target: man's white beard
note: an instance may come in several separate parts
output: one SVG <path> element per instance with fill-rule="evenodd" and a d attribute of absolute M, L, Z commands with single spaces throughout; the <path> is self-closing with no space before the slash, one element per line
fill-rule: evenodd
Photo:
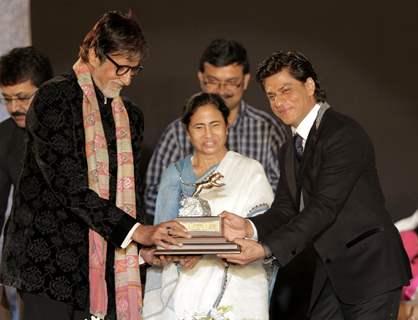
<path fill-rule="evenodd" d="M 108 98 L 114 98 L 119 96 L 121 91 L 122 87 L 118 82 L 114 81 L 109 81 L 105 84 L 107 85 L 102 89 L 101 90 L 104 96 Z"/>

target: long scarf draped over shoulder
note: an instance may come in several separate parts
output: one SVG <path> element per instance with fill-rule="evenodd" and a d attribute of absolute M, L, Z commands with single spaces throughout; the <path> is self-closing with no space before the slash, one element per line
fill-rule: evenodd
<path fill-rule="evenodd" d="M 83 101 L 82 106 L 88 174 L 88 187 L 104 199 L 109 199 L 109 158 L 106 140 L 102 124 L 99 107 L 92 78 L 87 65 L 79 59 L 73 66 L 79 84 L 83 92 Z M 117 177 L 116 206 L 131 216 L 136 218 L 135 188 L 134 169 L 129 120 L 127 112 L 121 98 L 117 97 L 112 100 L 111 107 L 116 129 L 117 165 Z M 116 249 L 114 266 L 116 310 L 118 320 L 141 320 L 142 299 L 137 246 L 132 241 L 126 249 Z M 90 301 L 90 313 L 103 320 L 107 313 L 108 296 L 105 277 L 107 244 L 104 238 L 90 228 L 89 233 L 89 279 Z"/>

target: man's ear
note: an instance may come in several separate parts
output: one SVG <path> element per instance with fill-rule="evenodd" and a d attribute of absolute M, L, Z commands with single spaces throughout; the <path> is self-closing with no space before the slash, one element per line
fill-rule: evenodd
<path fill-rule="evenodd" d="M 200 71 L 197 72 L 197 77 L 199 81 L 201 88 L 202 89 L 204 79 L 203 78 L 203 73 Z"/>
<path fill-rule="evenodd" d="M 245 90 L 247 89 L 251 78 L 250 73 L 248 73 L 244 75 L 243 85 L 243 89 Z"/>
<path fill-rule="evenodd" d="M 308 77 L 305 82 L 305 87 L 307 90 L 309 95 L 313 96 L 314 95 L 316 86 L 314 80 L 310 77 Z"/>
<path fill-rule="evenodd" d="M 93 48 L 90 48 L 88 52 L 88 60 L 91 65 L 96 68 L 97 67 L 101 65 L 101 62 L 99 58 L 96 54 Z"/>

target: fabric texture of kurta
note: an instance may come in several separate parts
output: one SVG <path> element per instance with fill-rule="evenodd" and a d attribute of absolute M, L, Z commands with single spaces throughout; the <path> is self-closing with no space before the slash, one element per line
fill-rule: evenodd
<path fill-rule="evenodd" d="M 5 242 L 0 277 L 1 282 L 28 293 L 36 294 L 67 303 L 78 309 L 84 310 L 88 308 L 88 233 L 89 227 L 102 235 L 108 242 L 108 249 L 106 275 L 109 297 L 109 310 L 114 310 L 114 289 L 113 262 L 115 246 L 120 246 L 129 231 L 137 221 L 115 206 L 117 165 L 114 122 L 110 106 L 111 100 L 105 99 L 99 90 L 96 91 L 109 154 L 110 192 L 109 200 L 102 199 L 88 187 L 82 108 L 82 92 L 73 73 L 53 78 L 42 86 L 35 97 L 27 116 L 27 151 L 25 155 L 21 179 L 16 189 L 14 205 L 5 233 Z M 129 116 L 135 171 L 135 183 L 137 190 L 137 204 L 141 203 L 139 197 L 139 167 L 140 149 L 143 133 L 143 114 L 137 107 L 128 101 L 124 101 Z M 108 318 L 114 318 L 111 311 Z"/>

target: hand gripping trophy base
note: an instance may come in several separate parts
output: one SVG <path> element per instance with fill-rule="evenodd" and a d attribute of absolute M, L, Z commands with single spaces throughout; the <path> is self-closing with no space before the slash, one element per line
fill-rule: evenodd
<path fill-rule="evenodd" d="M 208 201 L 199 197 L 200 192 L 204 189 L 210 189 L 214 187 L 221 187 L 225 185 L 218 181 L 224 177 L 218 172 L 214 172 L 205 180 L 196 184 L 196 190 L 191 197 L 187 197 L 181 200 L 181 207 L 179 210 L 179 216 L 176 220 L 185 226 L 192 238 L 188 239 L 182 239 L 183 246 L 179 247 L 173 246 L 169 249 L 157 248 L 156 254 L 172 255 L 176 255 L 192 254 L 190 255 L 203 254 L 234 253 L 240 253 L 239 245 L 229 242 L 222 236 L 222 230 L 221 217 L 217 216 L 212 216 L 210 206 Z"/>

